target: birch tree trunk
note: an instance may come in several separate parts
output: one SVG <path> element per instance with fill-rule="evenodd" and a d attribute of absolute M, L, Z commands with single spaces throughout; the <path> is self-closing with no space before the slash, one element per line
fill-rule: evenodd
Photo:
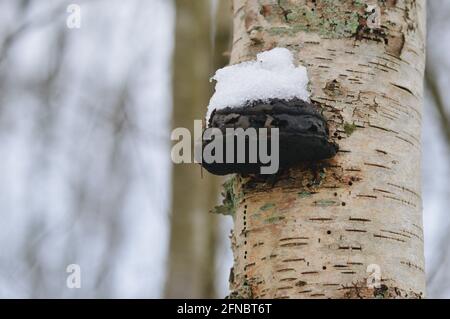
<path fill-rule="evenodd" d="M 338 155 L 333 159 L 317 163 L 306 163 L 282 173 L 275 182 L 269 183 L 254 177 L 235 177 L 234 186 L 230 188 L 235 206 L 232 246 L 234 253 L 234 266 L 230 277 L 231 297 L 258 298 L 422 298 L 425 293 L 420 166 L 421 138 L 421 120 L 425 55 L 425 0 L 345 1 L 331 0 L 234 0 L 234 36 L 231 64 L 254 59 L 257 53 L 277 46 L 290 48 L 297 55 L 297 62 L 307 67 L 313 102 L 322 105 L 333 139 L 341 146 Z M 367 12 L 366 4 L 373 4 L 379 8 L 381 27 L 374 26 L 372 11 Z"/>

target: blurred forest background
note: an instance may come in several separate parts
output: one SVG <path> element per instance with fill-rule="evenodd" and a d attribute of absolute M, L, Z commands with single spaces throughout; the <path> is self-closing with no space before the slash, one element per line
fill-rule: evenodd
<path fill-rule="evenodd" d="M 170 128 L 183 126 L 192 129 L 194 119 L 202 119 L 214 86 L 208 81 L 216 69 L 226 65 L 231 45 L 231 17 L 229 0 L 94 0 L 76 1 L 54 0 L 0 0 L 0 298 L 112 298 L 223 297 L 227 294 L 228 276 L 232 261 L 228 240 L 232 219 L 208 213 L 219 200 L 221 179 L 212 177 L 195 165 L 172 165 L 170 158 Z M 450 56 L 447 51 L 450 41 L 450 2 L 446 0 L 429 1 L 429 30 L 426 84 L 427 90 L 423 124 L 423 190 L 428 288 L 429 297 L 450 298 L 450 116 Z M 69 289 L 66 285 L 66 266 L 77 263 L 81 268 L 81 289 Z M 69 29 L 66 24 L 67 8 L 72 2 L 81 6 L 81 29 Z"/>

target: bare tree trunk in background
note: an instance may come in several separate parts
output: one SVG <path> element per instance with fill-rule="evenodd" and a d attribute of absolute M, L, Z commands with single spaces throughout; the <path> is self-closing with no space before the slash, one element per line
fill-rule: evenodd
<path fill-rule="evenodd" d="M 290 48 L 297 56 L 297 61 L 307 67 L 311 83 L 312 101 L 322 105 L 330 127 L 330 133 L 340 146 L 339 154 L 332 160 L 297 167 L 281 174 L 273 187 L 255 178 L 236 177 L 233 189 L 236 205 L 232 243 L 234 254 L 234 268 L 230 277 L 231 296 L 249 298 L 421 298 L 425 293 L 420 169 L 421 149 L 420 139 L 425 53 L 425 0 L 369 1 L 305 0 L 283 1 L 234 0 L 234 40 L 231 60 L 232 64 L 255 58 L 256 53 L 278 46 Z M 367 25 L 368 14 L 363 4 L 378 4 L 381 10 L 381 28 L 372 28 Z M 382 283 L 378 288 L 368 287 L 367 279 L 375 279 L 378 266 Z"/>
<path fill-rule="evenodd" d="M 441 93 L 438 82 L 438 78 L 433 65 L 431 62 L 429 62 L 425 74 L 425 80 L 432 97 L 441 123 L 440 123 L 448 146 L 450 146 L 450 117 L 446 109 L 445 101 Z"/>
<path fill-rule="evenodd" d="M 425 82 L 433 102 L 433 104 L 437 112 L 437 116 L 440 122 L 441 130 L 445 138 L 447 155 L 448 153 L 450 156 L 450 116 L 447 111 L 445 98 L 443 96 L 443 91 L 439 84 L 439 79 L 438 74 L 434 61 L 428 60 L 425 75 Z M 445 283 L 446 281 L 442 279 L 441 274 L 447 269 L 448 245 L 450 238 L 450 231 L 447 231 L 443 237 L 442 237 L 438 246 L 440 250 L 439 258 L 428 269 L 427 274 L 428 278 L 427 283 L 430 290 L 441 290 L 440 285 Z"/>
<path fill-rule="evenodd" d="M 215 251 L 218 235 L 218 217 L 208 212 L 217 204 L 220 179 L 208 174 L 201 175 L 200 166 L 186 165 L 173 165 L 172 180 L 172 206 L 169 263 L 165 295 L 169 298 L 211 298 L 216 297 L 215 284 L 216 279 L 215 268 Z M 184 127 L 192 129 L 194 120 L 204 118 L 205 110 L 212 92 L 209 80 L 215 67 L 221 67 L 227 62 L 223 57 L 211 58 L 214 54 L 213 45 L 211 39 L 213 26 L 211 22 L 211 1 L 176 0 L 176 32 L 174 62 L 173 89 L 173 127 Z M 217 34 L 215 46 L 218 52 L 223 52 L 228 45 L 230 34 L 231 12 L 223 8 L 226 1 L 221 0 L 217 28 Z M 225 19 L 228 15 L 230 23 Z"/>

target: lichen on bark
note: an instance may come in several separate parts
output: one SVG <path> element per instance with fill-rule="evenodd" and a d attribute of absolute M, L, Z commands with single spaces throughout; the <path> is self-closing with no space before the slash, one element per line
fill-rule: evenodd
<path fill-rule="evenodd" d="M 288 1 L 279 1 L 275 6 L 274 10 L 268 10 L 269 14 L 264 17 L 271 23 L 279 23 L 284 25 L 267 29 L 271 34 L 294 34 L 301 31 L 316 32 L 322 36 L 333 38 L 349 37 L 355 34 L 359 26 L 360 17 L 364 17 L 364 5 L 358 1 L 323 0 L 315 1 L 303 1 L 303 3 Z"/>
<path fill-rule="evenodd" d="M 236 210 L 237 206 L 242 195 L 240 193 L 236 188 L 239 176 L 235 175 L 225 181 L 222 185 L 222 191 L 221 195 L 222 197 L 222 201 L 221 205 L 215 206 L 211 213 L 226 215 L 234 217 Z"/>
<path fill-rule="evenodd" d="M 302 38 L 302 33 L 314 33 L 322 38 L 331 39 L 349 38 L 355 40 L 355 44 L 359 41 L 373 41 L 385 46 L 387 51 L 396 56 L 400 56 L 406 39 L 407 33 L 412 32 L 417 28 L 416 18 L 415 1 L 404 1 L 405 7 L 400 11 L 397 1 L 383 0 L 374 1 L 352 0 L 260 0 L 255 1 L 236 12 L 245 25 L 246 32 L 255 46 L 261 48 L 269 48 L 275 45 L 277 37 L 285 37 Z M 375 5 L 381 12 L 380 26 L 369 23 L 373 16 L 372 12 L 367 10 L 369 4 Z M 400 13 L 407 23 L 406 28 L 394 22 Z"/>

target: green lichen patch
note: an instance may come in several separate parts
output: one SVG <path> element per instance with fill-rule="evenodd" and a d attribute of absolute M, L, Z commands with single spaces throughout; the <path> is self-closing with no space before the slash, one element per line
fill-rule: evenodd
<path fill-rule="evenodd" d="M 282 216 L 277 215 L 273 215 L 271 216 L 270 216 L 264 220 L 264 223 L 268 224 L 272 224 L 282 220 L 285 218 Z"/>
<path fill-rule="evenodd" d="M 215 207 L 212 211 L 212 213 L 220 214 L 230 216 L 234 216 L 241 197 L 240 195 L 236 193 L 235 188 L 236 181 L 236 177 L 232 177 L 226 181 L 223 185 L 222 197 L 223 197 L 221 205 Z"/>
<path fill-rule="evenodd" d="M 349 136 L 353 134 L 356 129 L 356 125 L 355 124 L 351 124 L 346 122 L 344 125 L 344 130 L 347 136 Z"/>
<path fill-rule="evenodd" d="M 275 207 L 276 205 L 272 203 L 267 203 L 262 206 L 260 208 L 261 211 L 266 211 L 271 209 Z"/>
<path fill-rule="evenodd" d="M 311 196 L 313 194 L 310 192 L 302 191 L 304 192 L 299 192 L 298 195 L 300 198 L 307 198 Z"/>
<path fill-rule="evenodd" d="M 351 37 L 356 34 L 360 25 L 360 19 L 364 12 L 365 4 L 360 1 L 322 0 L 311 1 L 310 0 L 298 2 L 279 1 L 277 10 L 272 10 L 270 15 L 266 15 L 265 18 L 272 23 L 276 20 L 273 16 L 284 17 L 278 21 L 284 21 L 282 26 L 273 27 L 267 30 L 270 34 L 292 36 L 301 31 L 316 32 L 324 37 L 333 38 Z"/>
<path fill-rule="evenodd" d="M 341 203 L 333 199 L 324 199 L 322 200 L 318 200 L 314 202 L 314 205 L 320 207 L 324 207 L 337 206 L 341 205 L 339 204 Z"/>

